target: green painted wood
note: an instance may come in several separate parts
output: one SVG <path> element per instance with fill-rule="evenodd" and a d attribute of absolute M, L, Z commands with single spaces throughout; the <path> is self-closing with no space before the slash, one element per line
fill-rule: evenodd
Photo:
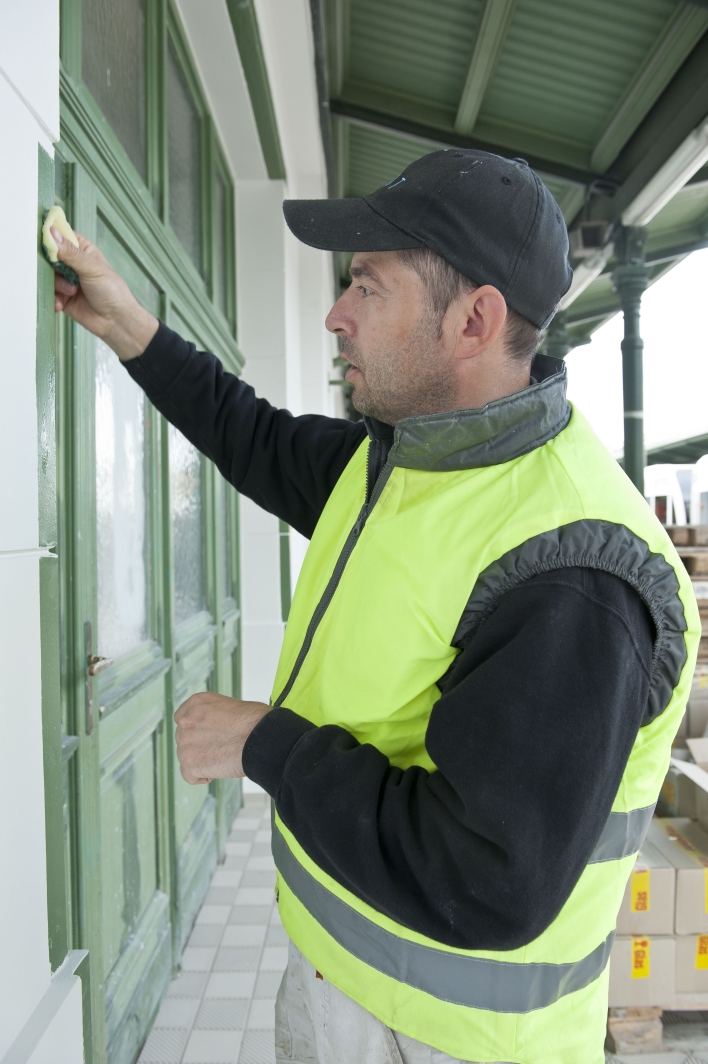
<path fill-rule="evenodd" d="M 227 0 L 227 6 L 248 88 L 267 172 L 270 179 L 286 180 L 286 174 L 277 123 L 255 10 L 252 0 Z"/>
<path fill-rule="evenodd" d="M 454 124 L 456 131 L 469 135 L 472 133 L 487 90 L 492 79 L 509 31 L 517 0 L 486 0 L 484 9 L 476 35 L 471 60 L 461 95 Z"/>

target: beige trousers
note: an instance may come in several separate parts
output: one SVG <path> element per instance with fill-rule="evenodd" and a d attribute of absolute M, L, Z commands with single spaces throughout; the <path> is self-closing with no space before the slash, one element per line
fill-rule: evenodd
<path fill-rule="evenodd" d="M 290 942 L 288 964 L 277 995 L 275 1011 L 275 1044 L 277 1064 L 470 1064 L 392 1030 L 326 980 L 321 977 L 298 949 Z"/>

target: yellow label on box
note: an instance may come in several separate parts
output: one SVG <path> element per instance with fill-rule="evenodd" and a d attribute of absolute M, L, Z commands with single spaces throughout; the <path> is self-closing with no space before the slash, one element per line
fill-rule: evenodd
<path fill-rule="evenodd" d="M 667 780 L 665 780 L 662 786 L 662 796 L 669 806 L 676 806 L 676 786 L 674 782 Z"/>
<path fill-rule="evenodd" d="M 631 979 L 645 978 L 649 978 L 650 974 L 650 940 L 648 937 L 638 938 L 633 937 L 631 941 Z"/>
<path fill-rule="evenodd" d="M 648 869 L 635 868 L 631 877 L 631 910 L 633 913 L 650 911 L 650 873 Z"/>
<path fill-rule="evenodd" d="M 696 945 L 696 954 L 695 965 L 696 969 L 708 969 L 708 935 L 698 935 Z"/>

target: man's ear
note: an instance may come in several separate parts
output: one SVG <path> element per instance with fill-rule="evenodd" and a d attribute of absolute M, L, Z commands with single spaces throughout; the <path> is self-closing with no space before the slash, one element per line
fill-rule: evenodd
<path fill-rule="evenodd" d="M 461 359 L 476 357 L 493 346 L 503 332 L 507 311 L 506 302 L 498 289 L 490 285 L 484 285 L 464 295 L 459 302 L 457 326 L 459 330 L 456 356 Z"/>

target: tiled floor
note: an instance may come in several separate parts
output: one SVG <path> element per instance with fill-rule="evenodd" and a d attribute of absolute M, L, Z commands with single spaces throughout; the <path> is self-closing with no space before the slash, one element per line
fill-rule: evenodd
<path fill-rule="evenodd" d="M 287 938 L 280 922 L 274 896 L 275 871 L 270 849 L 270 807 L 264 796 L 247 794 L 228 838 L 226 862 L 218 867 L 184 952 L 181 972 L 172 982 L 139 1059 L 139 1064 L 274 1064 L 274 1001 L 287 958 Z"/>

